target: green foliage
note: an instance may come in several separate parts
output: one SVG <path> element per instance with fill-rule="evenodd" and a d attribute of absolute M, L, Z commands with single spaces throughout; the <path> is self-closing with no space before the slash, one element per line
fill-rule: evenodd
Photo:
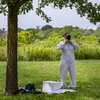
<path fill-rule="evenodd" d="M 7 44 L 7 40 L 4 38 L 0 38 L 0 46 L 6 46 Z"/>
<path fill-rule="evenodd" d="M 47 37 L 49 38 L 45 40 L 43 44 L 45 44 L 43 45 L 49 47 L 56 46 L 59 42 L 64 40 L 65 39 L 56 33 L 53 34 L 50 35 L 52 36 Z"/>
<path fill-rule="evenodd" d="M 29 12 L 31 10 L 33 10 L 33 4 L 32 6 L 33 0 L 27 0 L 26 2 L 22 4 L 19 10 L 19 14 L 25 14 Z"/>
<path fill-rule="evenodd" d="M 73 38 L 77 37 L 82 34 L 82 33 L 86 31 L 87 30 L 79 29 L 78 27 L 66 26 L 65 27 L 59 28 L 49 29 L 45 31 L 40 31 L 38 34 L 43 38 L 47 38 L 51 35 L 56 33 L 62 37 L 64 33 L 70 33 L 71 34 Z M 90 32 L 90 31 L 89 30 L 89 32 Z M 86 35 L 87 35 L 87 34 L 86 33 Z"/>
<path fill-rule="evenodd" d="M 72 8 L 76 8 L 77 12 L 81 17 L 86 16 L 88 20 L 91 20 L 89 21 L 95 24 L 98 22 L 100 22 L 100 4 L 98 5 L 97 3 L 93 4 L 90 2 L 87 1 L 89 0 L 55 0 L 57 1 L 53 0 L 38 0 L 38 7 L 36 9 L 36 14 L 40 16 L 42 17 L 40 18 L 44 18 L 42 19 L 47 21 L 45 22 L 50 22 L 51 20 L 51 18 L 46 15 L 42 9 L 43 8 L 50 5 L 51 3 L 55 9 L 57 6 L 59 9 L 70 7 L 72 10 Z M 8 9 L 6 8 L 13 6 L 15 9 L 17 6 L 18 12 L 19 10 L 18 14 L 25 14 L 29 12 L 31 10 L 33 10 L 33 6 L 32 4 L 33 0 L 4 0 L 0 1 L 0 13 L 4 13 L 5 16 L 8 13 Z M 9 6 L 10 5 L 12 6 Z"/>
<path fill-rule="evenodd" d="M 97 44 L 98 46 L 98 41 L 100 38 L 100 37 L 98 37 L 93 34 L 89 36 L 83 36 L 79 37 L 79 39 L 77 38 L 75 39 L 73 39 L 81 45 L 87 45 L 88 46 L 92 44 L 96 46 Z"/>
<path fill-rule="evenodd" d="M 100 31 L 99 29 L 100 29 L 100 28 L 97 28 L 96 30 L 90 29 L 81 29 L 77 27 L 67 26 L 66 26 L 62 28 L 56 28 L 44 31 L 40 31 L 38 34 L 43 38 L 47 38 L 51 35 L 56 33 L 62 37 L 64 33 L 70 33 L 73 39 L 74 38 L 78 38 L 84 36 L 89 36 L 93 34 L 98 37 L 100 37 L 100 33 L 99 35 Z"/>
<path fill-rule="evenodd" d="M 32 46 L 23 46 L 25 47 L 20 47 L 19 50 L 18 59 L 21 60 L 32 61 L 33 60 L 37 61 L 50 60 L 55 60 L 59 59 L 58 56 L 60 53 L 60 52 L 53 48 L 46 47 L 42 46 L 34 46 L 36 47 Z"/>
<path fill-rule="evenodd" d="M 4 1 L 6 0 L 2 0 L 1 2 L 0 0 L 0 13 L 3 13 L 5 16 L 7 13 L 7 6 Z"/>
<path fill-rule="evenodd" d="M 61 36 L 56 33 L 54 35 L 53 33 L 50 37 L 49 35 L 49 38 L 39 43 L 35 46 L 35 45 L 28 46 L 24 47 L 24 49 L 19 50 L 19 61 L 21 57 L 23 59 L 25 60 L 24 58 L 20 56 L 20 55 L 25 56 L 26 60 L 55 60 L 59 60 L 61 55 L 61 51 L 57 50 L 56 47 L 56 46 L 59 42 L 64 40 Z M 97 37 L 93 34 L 89 36 L 83 36 L 76 38 L 72 38 L 74 42 L 75 41 L 79 44 L 81 49 L 79 51 L 75 51 L 75 55 L 76 59 L 100 59 L 100 48 L 98 40 L 100 39 L 99 37 Z M 22 52 L 24 53 L 20 53 L 20 51 Z"/>
<path fill-rule="evenodd" d="M 81 49 L 79 51 L 75 51 L 75 58 L 78 59 L 100 59 L 100 47 L 98 46 L 99 47 L 95 46 L 90 45 L 92 46 L 81 46 Z"/>
<path fill-rule="evenodd" d="M 49 17 L 43 12 L 41 8 L 36 8 L 36 13 L 38 16 L 42 16 L 40 17 L 47 22 L 47 23 L 53 20 L 50 19 L 52 18 L 50 17 Z"/>
<path fill-rule="evenodd" d="M 0 61 L 6 61 L 7 59 L 7 51 L 6 47 L 2 46 L 4 47 L 0 46 Z"/>
<path fill-rule="evenodd" d="M 46 25 L 42 27 L 41 30 L 45 30 L 52 29 L 54 28 L 50 25 Z"/>
<path fill-rule="evenodd" d="M 64 38 L 62 37 L 65 32 L 70 32 L 70 33 L 72 36 L 72 40 L 79 44 L 80 45 L 80 49 L 79 51 L 75 51 L 75 58 L 78 59 L 100 59 L 100 37 L 95 34 L 95 32 L 99 33 L 99 28 L 96 29 L 98 30 L 87 30 L 79 29 L 78 27 L 66 26 L 62 28 L 47 29 L 49 30 L 44 31 L 33 29 L 27 29 L 26 31 L 22 31 L 18 33 L 18 44 L 19 42 L 18 51 L 18 60 L 23 60 L 30 61 L 34 60 L 38 61 L 45 60 L 60 60 L 61 52 L 61 51 L 56 49 L 56 46 L 59 42 L 64 40 Z M 1 38 L 0 41 L 0 60 L 6 60 L 6 56 L 7 54 L 6 49 L 5 47 L 7 42 L 5 38 Z M 42 35 L 42 41 L 40 37 L 41 37 Z"/>
<path fill-rule="evenodd" d="M 65 7 L 70 7 L 72 9 L 74 6 L 76 8 L 77 12 L 81 17 L 86 16 L 88 20 L 89 18 L 90 22 L 94 23 L 95 24 L 97 23 L 95 22 L 100 22 L 100 12 L 99 14 L 100 10 L 100 4 L 99 6 L 96 2 L 94 5 L 90 2 L 87 1 L 89 0 L 69 0 L 71 1 L 67 0 L 55 0 L 57 1 L 53 0 L 45 0 L 47 1 L 43 0 L 40 2 L 40 5 L 38 9 L 38 15 L 41 14 L 41 8 L 45 8 L 43 7 L 50 5 L 48 4 L 53 4 L 54 8 L 59 7 L 57 8 L 62 9 L 63 7 L 67 8 Z M 42 18 L 42 15 L 41 16 Z"/>
<path fill-rule="evenodd" d="M 98 27 L 95 32 L 95 35 L 99 37 L 100 37 L 100 27 Z"/>
<path fill-rule="evenodd" d="M 29 30 L 31 31 L 22 31 L 19 33 L 18 34 L 18 41 L 19 43 L 28 44 L 32 43 L 38 38 L 40 37 L 34 32 L 36 31 L 32 30 Z"/>

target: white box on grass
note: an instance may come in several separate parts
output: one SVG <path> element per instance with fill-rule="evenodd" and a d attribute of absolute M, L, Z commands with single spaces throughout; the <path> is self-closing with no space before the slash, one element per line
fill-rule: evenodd
<path fill-rule="evenodd" d="M 62 85 L 62 82 L 50 81 L 44 81 L 43 83 L 43 87 L 42 88 L 43 92 L 52 92 L 60 89 Z"/>

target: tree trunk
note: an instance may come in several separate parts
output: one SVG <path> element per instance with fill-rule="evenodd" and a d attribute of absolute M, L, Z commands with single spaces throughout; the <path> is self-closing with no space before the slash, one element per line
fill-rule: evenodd
<path fill-rule="evenodd" d="M 18 93 L 18 82 L 17 67 L 17 38 L 18 26 L 17 22 L 18 24 L 18 11 L 17 7 L 16 7 L 12 4 L 8 4 L 8 38 L 7 45 L 8 43 L 7 50 L 7 61 L 6 76 L 6 82 L 5 95 L 13 95 Z"/>

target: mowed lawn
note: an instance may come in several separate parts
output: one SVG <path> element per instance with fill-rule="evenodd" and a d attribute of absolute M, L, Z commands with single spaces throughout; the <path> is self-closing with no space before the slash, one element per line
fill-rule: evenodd
<path fill-rule="evenodd" d="M 77 87 L 76 92 L 72 93 L 56 94 L 49 95 L 47 94 L 37 94 L 39 95 L 33 94 L 19 94 L 15 96 L 4 96 L 5 80 L 6 66 L 6 62 L 0 62 L 0 100 L 100 100 L 100 60 L 78 60 L 76 61 L 77 69 Z M 43 80 L 44 81 L 59 81 L 59 61 L 30 61 L 32 62 L 26 61 L 21 61 L 19 62 L 18 63 L 18 70 L 19 86 L 24 87 L 25 87 L 26 84 L 30 83 L 34 83 L 37 90 L 38 89 L 42 89 Z M 68 86 L 70 82 L 70 79 L 69 74 L 67 80 Z"/>

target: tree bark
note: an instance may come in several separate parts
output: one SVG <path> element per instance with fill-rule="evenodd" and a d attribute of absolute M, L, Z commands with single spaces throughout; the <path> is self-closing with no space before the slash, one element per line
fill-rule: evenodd
<path fill-rule="evenodd" d="M 17 7 L 16 7 L 12 4 L 8 4 L 8 36 L 7 45 L 8 43 L 7 50 L 7 61 L 6 76 L 6 82 L 5 95 L 13 95 L 18 93 L 18 81 L 17 66 L 17 40 L 18 24 L 18 11 Z"/>

